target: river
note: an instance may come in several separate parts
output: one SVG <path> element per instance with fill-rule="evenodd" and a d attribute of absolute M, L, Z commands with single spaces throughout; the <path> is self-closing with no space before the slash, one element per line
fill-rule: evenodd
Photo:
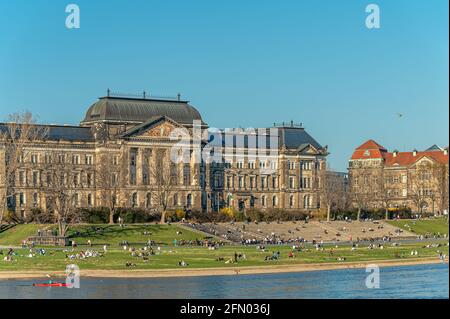
<path fill-rule="evenodd" d="M 20 299 L 35 298 L 60 299 L 83 298 L 156 298 L 182 299 L 257 298 L 306 298 L 310 299 L 367 298 L 449 298 L 449 271 L 448 264 L 423 265 L 388 267 L 380 268 L 380 289 L 367 289 L 365 283 L 368 273 L 363 269 L 348 269 L 276 274 L 196 277 L 131 279 L 127 278 L 81 278 L 79 289 L 39 287 L 32 287 L 33 282 L 44 282 L 46 279 L 26 280 L 0 280 L 0 298 L 16 298 Z"/>

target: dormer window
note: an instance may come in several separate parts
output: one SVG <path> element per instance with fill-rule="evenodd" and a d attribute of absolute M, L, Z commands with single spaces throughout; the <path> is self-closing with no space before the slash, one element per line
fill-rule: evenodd
<path fill-rule="evenodd" d="M 371 151 L 367 150 L 362 154 L 367 157 L 370 156 L 370 152 Z"/>
<path fill-rule="evenodd" d="M 413 151 L 413 156 L 417 156 L 417 151 L 415 148 Z"/>

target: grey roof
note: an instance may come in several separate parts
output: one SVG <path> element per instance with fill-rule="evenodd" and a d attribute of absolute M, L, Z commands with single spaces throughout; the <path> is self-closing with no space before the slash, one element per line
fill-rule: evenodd
<path fill-rule="evenodd" d="M 433 145 L 427 149 L 425 150 L 428 151 L 442 151 L 443 149 L 437 145 L 435 144 Z"/>
<path fill-rule="evenodd" d="M 319 150 L 322 149 L 322 146 L 302 128 L 284 127 L 279 128 L 280 144 L 284 144 L 288 149 L 296 149 L 304 146 L 310 144 L 315 148 Z"/>
<path fill-rule="evenodd" d="M 37 125 L 40 127 L 48 127 L 48 132 L 44 139 L 48 140 L 52 140 L 56 141 L 61 140 L 67 141 L 92 142 L 94 141 L 94 137 L 89 127 L 70 126 L 48 125 Z M 0 132 L 8 132 L 8 123 L 0 123 Z"/>
<path fill-rule="evenodd" d="M 145 99 L 116 97 L 101 97 L 98 101 L 91 106 L 88 110 L 82 124 L 85 123 L 99 121 L 124 122 L 136 122 L 143 123 L 154 117 L 161 116 L 167 116 L 171 118 L 175 121 L 181 124 L 192 124 L 194 120 L 199 120 L 203 122 L 200 114 L 193 106 L 189 105 L 187 101 L 169 100 Z"/>
<path fill-rule="evenodd" d="M 296 149 L 301 150 L 310 145 L 319 150 L 323 150 L 323 147 L 302 128 L 294 127 L 281 127 L 277 128 L 278 132 L 278 147 L 285 145 L 287 149 Z M 222 146 L 225 146 L 225 142 L 224 131 L 216 132 L 209 131 L 209 141 L 211 146 L 219 146 L 221 141 Z M 265 142 L 265 145 L 260 146 L 269 148 L 271 143 L 270 133 L 271 133 L 269 128 L 262 130 L 265 135 L 260 137 L 264 137 L 261 141 Z M 245 134 L 243 140 L 244 147 L 247 148 L 249 144 L 249 135 L 244 133 L 236 133 L 232 135 L 233 139 L 233 146 L 236 146 L 237 140 L 236 136 L 241 134 Z M 257 134 L 256 136 L 256 147 L 260 147 L 259 144 L 260 140 Z M 242 139 L 238 142 L 242 143 Z"/>

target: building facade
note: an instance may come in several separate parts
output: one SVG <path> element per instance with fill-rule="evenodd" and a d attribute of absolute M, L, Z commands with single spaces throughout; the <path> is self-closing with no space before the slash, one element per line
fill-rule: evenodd
<path fill-rule="evenodd" d="M 225 207 L 233 207 L 241 210 L 254 207 L 260 209 L 271 208 L 313 210 L 320 206 L 317 177 L 319 170 L 326 167 L 327 148 L 320 145 L 301 126 L 292 124 L 275 125 L 258 136 L 274 142 L 256 146 L 247 142 L 259 134 L 237 131 L 230 134 L 220 131 L 225 136 L 248 141 L 243 144 L 217 144 L 217 131 L 211 132 L 197 110 L 186 101 L 179 98 L 172 99 L 136 98 L 113 96 L 109 94 L 91 105 L 79 126 L 55 125 L 39 125 L 45 130 L 45 135 L 23 145 L 23 154 L 17 157 L 17 167 L 9 184 L 4 181 L 7 169 L 8 148 L 4 142 L 0 150 L 0 175 L 1 189 L 7 196 L 7 207 L 23 218 L 33 207 L 51 211 L 56 196 L 49 195 L 63 190 L 69 194 L 75 207 L 109 207 L 112 201 L 115 207 L 130 207 L 153 209 L 164 203 L 164 208 L 194 209 L 209 212 Z M 185 159 L 179 162 L 173 160 L 174 149 L 178 149 L 178 154 Z M 0 125 L 0 132 L 8 132 L 8 122 Z M 256 148 L 259 156 L 250 156 Z"/>
<path fill-rule="evenodd" d="M 449 161 L 448 148 L 441 148 L 435 145 L 423 151 L 400 152 L 396 150 L 391 152 L 373 140 L 369 140 L 355 149 L 349 162 L 349 179 L 353 205 L 362 209 L 385 208 L 396 209 L 394 208 L 408 207 L 417 212 L 443 213 L 448 210 L 449 201 L 448 192 Z"/>

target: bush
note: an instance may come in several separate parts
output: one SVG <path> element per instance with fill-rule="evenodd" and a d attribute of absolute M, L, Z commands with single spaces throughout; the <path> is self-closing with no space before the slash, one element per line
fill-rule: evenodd
<path fill-rule="evenodd" d="M 49 212 L 44 211 L 39 208 L 33 208 L 27 215 L 25 219 L 25 222 L 30 223 L 34 222 L 35 223 L 41 224 L 54 223 L 55 219 L 53 214 Z"/>

